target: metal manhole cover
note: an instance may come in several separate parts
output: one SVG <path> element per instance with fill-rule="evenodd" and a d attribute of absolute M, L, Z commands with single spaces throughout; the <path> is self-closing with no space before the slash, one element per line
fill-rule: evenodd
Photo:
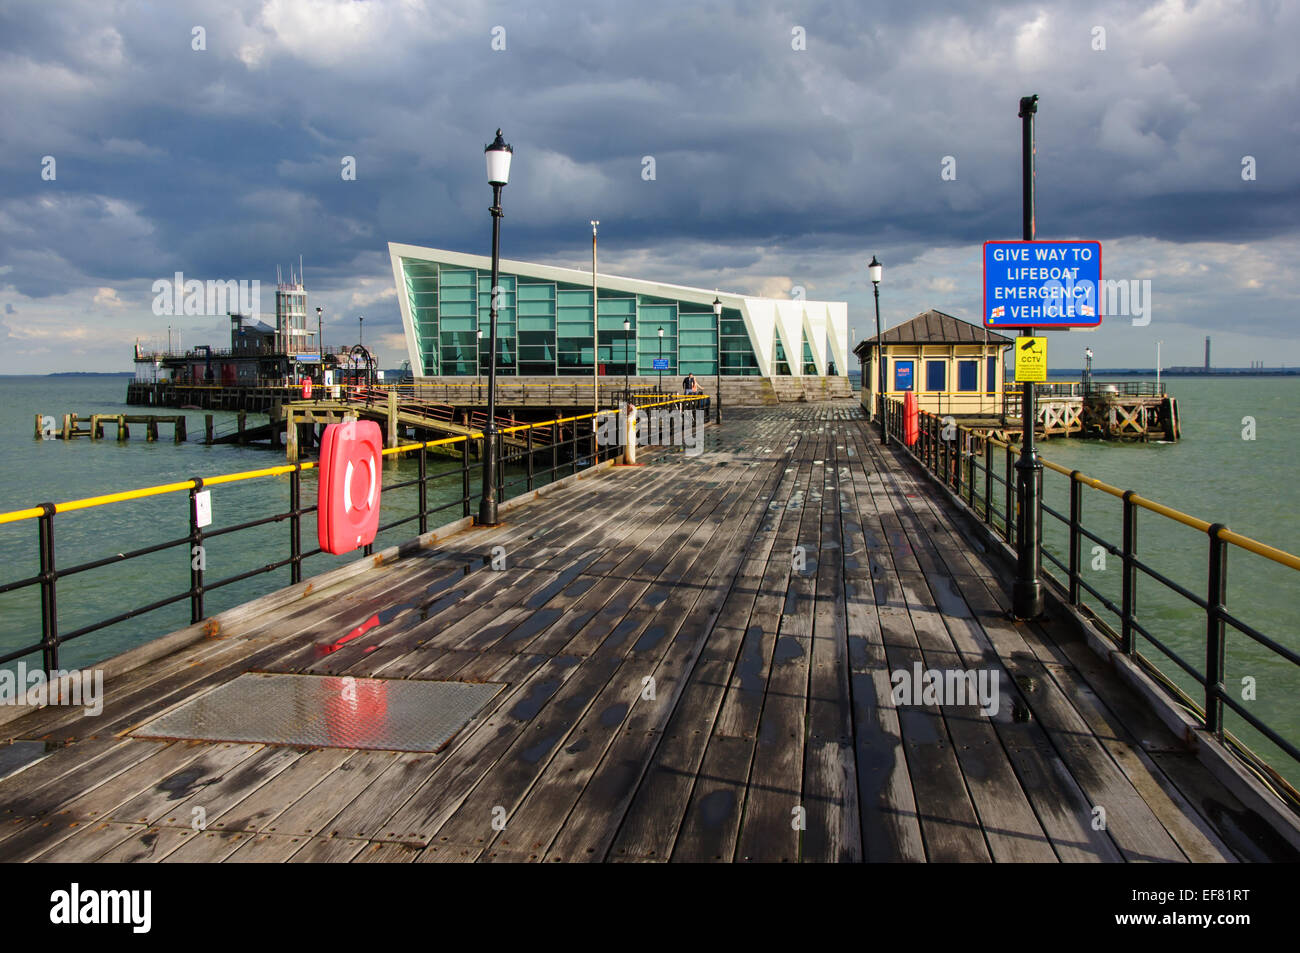
<path fill-rule="evenodd" d="M 132 733 L 133 737 L 256 743 L 419 752 L 436 752 L 445 746 L 504 686 L 493 684 L 282 674 L 247 673 L 152 720 Z"/>

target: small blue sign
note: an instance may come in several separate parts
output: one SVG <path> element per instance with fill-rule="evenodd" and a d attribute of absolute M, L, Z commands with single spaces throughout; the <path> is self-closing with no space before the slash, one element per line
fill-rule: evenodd
<path fill-rule="evenodd" d="M 663 358 L 656 358 L 653 362 L 653 370 L 669 370 L 669 359 Z"/>
<path fill-rule="evenodd" d="M 894 391 L 908 391 L 913 389 L 913 373 L 914 365 L 912 361 L 897 360 L 894 365 Z"/>
<path fill-rule="evenodd" d="M 984 325 L 989 328 L 1035 328 L 1047 330 L 1075 327 L 1095 327 L 1101 324 L 1101 246 L 1099 241 L 986 241 L 983 248 L 984 300 Z"/>

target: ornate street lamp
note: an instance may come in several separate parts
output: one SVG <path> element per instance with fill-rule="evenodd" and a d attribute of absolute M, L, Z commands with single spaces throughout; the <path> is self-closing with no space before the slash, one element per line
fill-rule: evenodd
<path fill-rule="evenodd" d="M 881 429 L 881 443 L 886 446 L 889 442 L 885 411 L 885 398 L 886 376 L 883 358 L 883 342 L 881 334 L 881 324 L 879 302 L 879 285 L 882 277 L 883 267 L 874 255 L 868 266 L 869 276 L 873 286 L 875 305 L 876 329 L 876 356 L 878 384 L 878 412 Z"/>
<path fill-rule="evenodd" d="M 623 327 L 625 334 L 625 385 L 624 398 L 625 402 L 631 402 L 631 398 L 629 378 L 630 370 L 630 336 L 631 324 L 629 319 L 625 319 L 623 323 Z"/>
<path fill-rule="evenodd" d="M 720 324 L 722 309 L 722 302 L 716 296 L 712 306 L 715 317 L 715 397 L 716 405 L 714 411 L 714 419 L 717 424 L 721 424 L 721 412 L 722 400 L 720 380 L 721 358 L 721 341 Z"/>
<path fill-rule="evenodd" d="M 493 190 L 493 206 L 489 209 L 493 222 L 490 297 L 488 408 L 484 436 L 482 492 L 478 521 L 479 525 L 494 526 L 498 524 L 496 475 L 498 455 L 498 433 L 495 416 L 495 394 L 499 266 L 499 239 L 501 210 L 501 190 L 508 182 L 513 148 L 503 140 L 501 130 L 498 128 L 494 142 L 485 147 L 487 178 Z"/>
<path fill-rule="evenodd" d="M 662 393 L 662 352 L 664 332 L 664 328 L 660 326 L 657 331 L 659 341 L 658 352 L 658 379 L 657 392 Z"/>

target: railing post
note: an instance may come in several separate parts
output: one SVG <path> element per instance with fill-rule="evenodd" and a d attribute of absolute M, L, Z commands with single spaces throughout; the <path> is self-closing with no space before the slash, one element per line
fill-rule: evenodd
<path fill-rule="evenodd" d="M 418 481 L 419 531 L 421 535 L 427 533 L 427 517 L 428 513 L 427 500 L 427 443 L 422 443 L 419 449 L 418 460 Z"/>
<path fill-rule="evenodd" d="M 939 457 L 940 453 L 939 436 L 939 425 L 938 418 L 932 414 L 927 414 L 927 433 L 929 446 L 927 463 L 931 473 L 937 476 L 940 470 Z"/>
<path fill-rule="evenodd" d="M 549 479 L 551 483 L 557 479 L 558 461 L 559 425 L 553 421 L 550 425 L 550 441 L 552 452 L 552 464 Z"/>
<path fill-rule="evenodd" d="M 952 485 L 952 452 L 951 441 L 947 439 L 947 425 L 943 424 L 941 431 L 942 451 L 942 471 L 943 481 L 946 488 L 950 489 Z"/>
<path fill-rule="evenodd" d="M 1132 625 L 1133 614 L 1135 610 L 1136 568 L 1133 563 L 1135 555 L 1137 526 L 1136 521 L 1136 505 L 1132 502 L 1133 490 L 1128 490 L 1123 492 L 1123 521 L 1121 634 L 1122 650 L 1131 656 L 1135 651 L 1135 632 Z"/>
<path fill-rule="evenodd" d="M 1009 442 L 1005 445 L 1004 474 L 1005 507 L 1004 516 L 1004 539 L 1010 544 L 1014 545 L 1013 534 L 1013 528 L 1017 522 L 1013 513 L 1014 469 L 1014 452 Z"/>
<path fill-rule="evenodd" d="M 976 473 L 973 448 L 973 438 L 971 432 L 967 430 L 963 438 L 963 452 L 967 474 L 967 504 L 975 512 L 975 491 Z"/>
<path fill-rule="evenodd" d="M 463 517 L 469 517 L 471 513 L 470 482 L 470 448 L 471 438 L 466 436 L 462 443 L 462 487 Z"/>
<path fill-rule="evenodd" d="M 301 582 L 301 544 L 300 521 L 301 506 L 300 497 L 300 464 L 296 464 L 290 474 L 290 551 L 291 585 Z"/>
<path fill-rule="evenodd" d="M 527 481 L 526 486 L 529 491 L 534 490 L 534 472 L 533 449 L 533 427 L 530 426 L 526 432 L 526 465 Z"/>
<path fill-rule="evenodd" d="M 1227 543 L 1219 537 L 1220 530 L 1227 529 L 1222 523 L 1215 523 L 1208 528 L 1210 542 L 1206 624 L 1206 637 L 1205 728 L 1221 740 L 1223 735 L 1222 712 L 1222 700 L 1225 660 L 1224 622 L 1223 617 L 1226 601 L 1226 579 Z"/>
<path fill-rule="evenodd" d="M 993 443 L 987 433 L 984 438 L 984 478 L 984 520 L 987 525 L 993 525 L 991 502 L 991 488 L 992 484 L 991 471 L 993 460 Z"/>
<path fill-rule="evenodd" d="M 190 590 L 191 612 L 191 624 L 198 623 L 204 616 L 204 600 L 203 581 L 206 558 L 202 548 L 203 534 L 198 524 L 197 511 L 197 495 L 203 484 L 202 478 L 193 478 L 194 487 L 189 490 L 189 502 L 191 586 Z"/>
<path fill-rule="evenodd" d="M 1080 471 L 1075 470 L 1070 473 L 1068 581 L 1068 600 L 1071 605 L 1078 605 L 1080 597 L 1080 568 L 1082 485 L 1079 479 L 1081 475 Z"/>
<path fill-rule="evenodd" d="M 496 434 L 496 450 L 498 501 L 503 503 L 505 499 L 505 454 L 507 447 L 505 443 L 505 434 L 498 430 Z"/>
<path fill-rule="evenodd" d="M 962 448 L 962 432 L 959 426 L 956 431 L 953 443 L 954 464 L 953 469 L 955 473 L 955 486 L 957 499 L 961 500 L 963 491 L 964 463 Z"/>
<path fill-rule="evenodd" d="M 39 540 L 40 577 L 42 632 L 42 662 L 46 676 L 58 669 L 59 642 L 58 638 L 56 588 L 57 578 L 56 574 L 53 527 L 53 519 L 56 509 L 55 503 L 47 502 L 40 505 L 44 512 L 39 518 L 38 530 Z M 20 686 L 25 692 L 26 686 Z"/>

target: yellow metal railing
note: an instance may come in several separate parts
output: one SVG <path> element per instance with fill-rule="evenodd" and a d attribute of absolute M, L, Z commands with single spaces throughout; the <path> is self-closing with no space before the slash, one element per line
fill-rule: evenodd
<path fill-rule="evenodd" d="M 183 481 L 61 502 L 54 504 L 54 513 L 59 514 L 121 502 L 195 489 L 196 481 L 192 479 Z M 274 467 L 203 477 L 201 484 L 205 487 L 291 473 L 296 470 L 309 470 L 317 467 L 313 461 L 299 464 L 287 464 Z M 466 434 L 386 448 L 381 452 L 385 456 L 397 456 L 424 448 L 430 449 L 483 438 L 481 430 Z M 498 429 L 500 433 L 515 433 L 532 429 L 580 421 L 615 412 L 612 408 L 596 412 Z M 0 513 L 0 525 L 41 517 L 46 511 L 43 506 L 37 506 Z M 637 409 L 643 409 L 705 399 L 705 395 L 683 395 L 667 400 L 641 405 Z"/>

